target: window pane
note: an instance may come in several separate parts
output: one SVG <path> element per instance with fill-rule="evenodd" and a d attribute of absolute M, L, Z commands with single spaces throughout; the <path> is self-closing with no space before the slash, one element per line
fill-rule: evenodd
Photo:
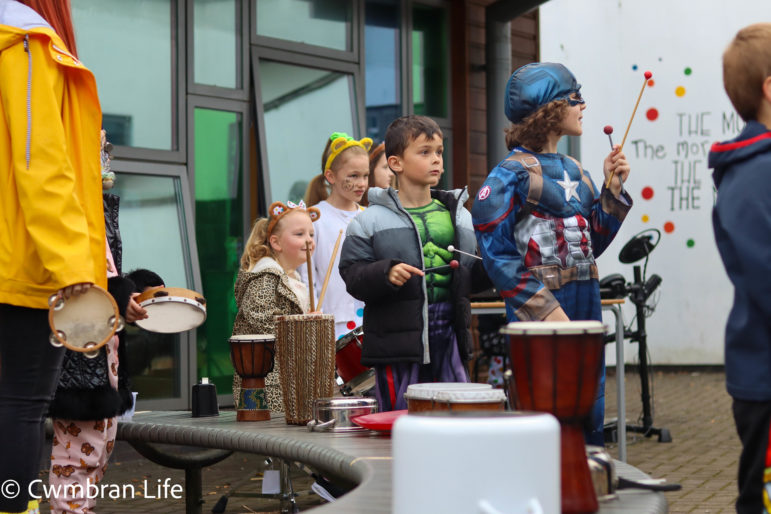
<path fill-rule="evenodd" d="M 256 0 L 256 26 L 258 35 L 282 39 L 351 52 L 351 34 L 352 4 L 351 0 Z"/>
<path fill-rule="evenodd" d="M 207 320 L 197 331 L 198 359 L 198 377 L 210 377 L 222 395 L 231 389 L 233 371 L 228 340 L 232 332 L 232 325 L 237 311 L 233 290 L 244 242 L 242 172 L 242 122 L 240 113 L 197 108 L 194 113 L 195 133 L 195 152 L 194 156 L 195 178 L 196 234 L 203 290 L 207 303 Z"/>
<path fill-rule="evenodd" d="M 365 44 L 366 52 L 366 103 L 367 135 L 376 141 L 383 141 L 388 123 L 401 115 L 400 58 L 399 2 L 395 0 L 368 0 L 366 6 Z"/>
<path fill-rule="evenodd" d="M 123 247 L 123 273 L 140 268 L 150 269 L 160 275 L 166 286 L 192 288 L 192 272 L 183 264 L 187 262 L 182 253 L 187 253 L 186 228 L 180 180 L 175 177 L 119 173 L 112 191 L 120 197 L 120 229 Z M 180 398 L 181 365 L 180 360 L 180 335 L 148 332 L 138 327 L 126 325 L 127 365 L 136 391 L 141 399 L 167 398 Z"/>
<path fill-rule="evenodd" d="M 123 245 L 123 267 L 125 272 L 137 268 L 147 268 L 159 274 L 167 286 L 192 288 L 192 275 L 183 263 L 190 261 L 186 259 L 187 241 L 182 237 L 186 232 L 185 217 L 183 208 L 180 180 L 175 177 L 119 173 L 112 192 L 120 197 L 120 229 Z"/>
<path fill-rule="evenodd" d="M 237 2 L 233 0 L 195 0 L 194 7 L 194 79 L 195 83 L 231 88 L 238 88 L 240 84 L 240 79 L 237 66 L 239 55 L 238 49 L 239 33 L 237 25 Z"/>
<path fill-rule="evenodd" d="M 176 148 L 176 142 L 172 140 L 172 101 L 174 97 L 172 55 L 174 44 L 172 40 L 171 0 L 71 0 L 79 57 L 95 73 L 104 119 L 103 124 L 113 144 L 147 148 L 171 150 Z"/>
<path fill-rule="evenodd" d="M 412 50 L 413 68 L 413 95 L 414 113 L 419 114 L 444 118 L 448 117 L 448 93 L 449 75 L 448 70 L 449 56 L 448 45 L 449 41 L 448 28 L 448 17 L 446 8 L 414 5 L 413 12 Z"/>
<path fill-rule="evenodd" d="M 327 138 L 334 130 L 354 134 L 354 116 L 352 105 L 353 79 L 350 75 L 262 60 L 259 65 L 258 77 L 261 87 L 264 115 L 265 135 L 270 176 L 269 202 L 280 200 L 296 202 L 303 198 L 307 185 L 313 176 L 321 172 L 320 158 Z"/>

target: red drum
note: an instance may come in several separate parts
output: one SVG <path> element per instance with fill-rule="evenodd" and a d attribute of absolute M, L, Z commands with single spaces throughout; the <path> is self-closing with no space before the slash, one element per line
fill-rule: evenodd
<path fill-rule="evenodd" d="M 559 420 L 561 427 L 561 471 L 562 513 L 596 512 L 599 507 L 587 462 L 582 427 L 595 401 L 603 355 L 604 326 L 598 321 L 572 321 L 568 322 L 513 322 L 502 328 L 501 333 L 508 336 L 513 379 L 510 384 L 510 394 L 516 409 L 551 413 Z"/>
<path fill-rule="evenodd" d="M 237 421 L 259 421 L 270 420 L 270 412 L 265 394 L 265 377 L 274 369 L 275 348 L 276 338 L 273 334 L 262 335 L 257 334 L 253 335 L 233 335 L 229 340 L 231 351 L 231 359 L 235 370 L 242 379 L 240 393 L 236 407 L 237 411 Z"/>
<path fill-rule="evenodd" d="M 336 340 L 336 348 L 335 361 L 337 374 L 343 382 L 340 387 L 340 392 L 346 396 L 355 396 L 363 394 L 375 385 L 374 370 L 361 364 L 363 337 L 363 327 L 358 327 Z"/>
<path fill-rule="evenodd" d="M 347 383 L 369 370 L 369 368 L 362 365 L 361 363 L 363 336 L 363 331 L 362 327 L 358 327 L 350 332 L 340 337 L 336 342 L 336 348 L 335 361 L 338 375 Z"/>

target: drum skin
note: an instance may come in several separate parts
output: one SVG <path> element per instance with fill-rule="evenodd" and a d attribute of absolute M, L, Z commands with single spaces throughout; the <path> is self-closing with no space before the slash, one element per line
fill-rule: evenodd
<path fill-rule="evenodd" d="M 121 330 L 123 325 L 117 304 L 110 293 L 96 285 L 92 285 L 87 291 L 79 295 L 66 299 L 56 295 L 49 300 L 50 305 L 48 318 L 51 331 L 51 342 L 56 346 L 62 345 L 73 351 L 86 353 L 90 356 L 96 356 L 95 351 L 105 345 L 117 331 Z"/>
<path fill-rule="evenodd" d="M 193 329 L 201 325 L 206 319 L 207 314 L 206 307 L 206 301 L 200 293 L 188 289 L 172 287 L 157 287 L 146 290 L 136 297 L 135 301 L 147 310 L 148 315 L 147 319 L 137 320 L 136 324 L 146 330 L 161 333 L 178 333 Z"/>
<path fill-rule="evenodd" d="M 505 398 L 502 394 L 492 393 L 493 389 L 489 384 L 452 382 L 445 383 L 422 383 L 409 385 L 404 396 L 407 402 L 408 412 L 412 413 L 447 410 L 503 410 Z"/>
<path fill-rule="evenodd" d="M 604 326 L 598 321 L 572 321 L 568 322 L 514 322 L 501 329 L 501 333 L 508 336 L 513 379 L 510 383 L 510 397 L 514 399 L 516 409 L 551 413 L 559 420 L 561 427 L 561 470 L 562 512 L 572 513 L 595 512 L 599 507 L 586 458 L 583 431 L 583 421 L 589 415 L 596 396 L 603 356 L 604 340 Z"/>

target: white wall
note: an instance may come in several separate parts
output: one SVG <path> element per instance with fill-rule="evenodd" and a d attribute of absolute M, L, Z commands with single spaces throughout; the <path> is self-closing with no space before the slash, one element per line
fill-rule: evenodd
<path fill-rule="evenodd" d="M 651 362 L 658 364 L 723 364 L 723 330 L 734 292 L 727 279 L 713 240 L 711 221 L 714 191 L 706 156 L 712 142 L 733 138 L 743 125 L 727 99 L 722 86 L 722 52 L 739 28 L 752 23 L 771 20 L 771 2 L 764 0 L 705 0 L 697 3 L 690 0 L 552 0 L 540 7 L 541 61 L 562 62 L 576 74 L 588 104 L 583 117 L 584 134 L 581 138 L 581 161 L 599 186 L 602 177 L 601 166 L 610 146 L 602 127 L 612 124 L 614 142 L 620 143 L 644 80 L 644 70 L 653 72 L 653 85 L 646 88 L 623 148 L 633 169 L 626 186 L 635 203 L 618 236 L 598 262 L 601 276 L 620 272 L 631 282 L 633 265 L 618 263 L 619 250 L 635 234 L 650 227 L 661 230 L 661 242 L 651 255 L 646 271 L 660 275 L 664 281 L 653 297 L 657 301 L 655 311 L 647 321 Z M 636 361 L 637 346 L 626 344 L 627 363 Z M 627 324 L 634 318 L 631 304 L 624 311 Z M 615 350 L 608 346 L 609 363 Z M 647 200 L 642 195 L 646 191 L 654 195 Z"/>

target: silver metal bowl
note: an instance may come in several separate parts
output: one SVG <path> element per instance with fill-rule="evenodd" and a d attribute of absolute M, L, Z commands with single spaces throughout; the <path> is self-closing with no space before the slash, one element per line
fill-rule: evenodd
<path fill-rule="evenodd" d="M 311 431 L 351 432 L 367 430 L 351 422 L 354 417 L 378 412 L 377 400 L 373 398 L 355 397 L 316 398 L 313 404 L 314 419 L 307 423 L 307 427 Z"/>

